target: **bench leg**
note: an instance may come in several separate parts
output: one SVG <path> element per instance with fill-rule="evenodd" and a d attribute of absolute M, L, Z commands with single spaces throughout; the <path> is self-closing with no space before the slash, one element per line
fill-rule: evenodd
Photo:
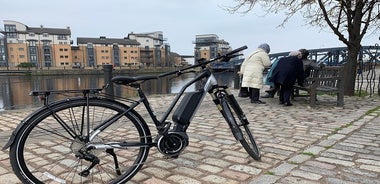
<path fill-rule="evenodd" d="M 340 92 L 341 93 L 337 93 L 337 106 L 339 107 L 343 107 L 344 105 L 344 94 Z"/>
<path fill-rule="evenodd" d="M 312 90 L 310 92 L 310 96 L 309 101 L 310 107 L 315 107 L 316 103 L 316 92 Z"/>

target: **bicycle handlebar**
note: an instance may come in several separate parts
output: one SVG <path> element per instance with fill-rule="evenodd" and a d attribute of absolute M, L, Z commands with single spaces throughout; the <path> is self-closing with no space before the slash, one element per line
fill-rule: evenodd
<path fill-rule="evenodd" d="M 164 77 L 175 74 L 180 74 L 184 73 L 181 71 L 183 71 L 199 67 L 204 66 L 208 64 L 217 60 L 221 59 L 225 61 L 229 61 L 231 58 L 239 56 L 241 54 L 235 54 L 237 53 L 248 48 L 247 46 L 242 46 L 227 53 L 211 59 L 207 61 L 199 63 L 195 65 L 191 66 L 175 71 L 165 73 L 158 75 L 158 78 Z"/>

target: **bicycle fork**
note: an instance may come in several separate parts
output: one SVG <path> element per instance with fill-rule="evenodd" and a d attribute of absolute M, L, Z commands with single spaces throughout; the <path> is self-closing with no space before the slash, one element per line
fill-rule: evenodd
<path fill-rule="evenodd" d="M 248 124 L 248 122 L 240 107 L 236 101 L 236 100 L 233 95 L 229 93 L 226 89 L 228 87 L 223 87 L 222 89 L 218 89 L 214 92 L 210 93 L 216 106 L 223 116 L 227 122 L 236 140 L 239 141 L 243 140 L 243 135 L 239 127 Z M 241 120 L 242 124 L 238 124 L 231 110 L 231 108 L 235 111 L 237 116 Z M 229 106 L 232 105 L 232 107 Z"/>

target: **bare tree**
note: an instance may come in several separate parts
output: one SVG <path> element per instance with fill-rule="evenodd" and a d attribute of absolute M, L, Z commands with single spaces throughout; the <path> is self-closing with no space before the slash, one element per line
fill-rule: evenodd
<path fill-rule="evenodd" d="M 275 13 L 284 12 L 286 15 L 281 25 L 284 25 L 291 17 L 297 13 L 300 13 L 303 17 L 306 23 L 314 26 L 318 26 L 322 29 L 326 28 L 330 28 L 338 38 L 341 41 L 347 46 L 348 52 L 348 59 L 345 65 L 345 80 L 344 84 L 345 90 L 345 95 L 354 95 L 356 73 L 358 60 L 357 60 L 361 47 L 361 42 L 364 36 L 368 32 L 377 33 L 380 29 L 380 0 L 233 0 L 237 4 L 233 7 L 226 8 L 230 13 L 248 13 L 256 6 L 261 6 L 268 13 Z"/>

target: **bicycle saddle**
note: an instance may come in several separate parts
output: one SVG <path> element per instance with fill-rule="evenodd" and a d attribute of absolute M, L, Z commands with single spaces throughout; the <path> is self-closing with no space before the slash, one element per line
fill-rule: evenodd
<path fill-rule="evenodd" d="M 158 79 L 158 76 L 137 76 L 133 77 L 127 76 L 116 76 L 111 79 L 111 82 L 122 85 L 127 85 L 131 83 L 137 82 L 138 81 L 142 81 L 154 79 Z"/>

